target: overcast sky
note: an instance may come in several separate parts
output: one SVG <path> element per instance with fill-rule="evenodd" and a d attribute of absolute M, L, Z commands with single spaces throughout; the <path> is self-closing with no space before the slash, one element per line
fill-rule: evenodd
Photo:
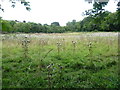
<path fill-rule="evenodd" d="M 11 7 L 11 3 L 7 2 L 10 0 L 0 0 L 0 2 L 2 5 L 2 6 L 5 10 L 5 12 L 0 11 L 0 17 L 1 15 L 3 19 L 8 20 L 15 20 L 22 21 L 24 20 L 28 22 L 28 21 L 33 22 L 44 24 L 50 24 L 51 22 L 58 21 L 62 26 L 66 24 L 68 21 L 72 21 L 74 19 L 78 21 L 82 20 L 84 17 L 83 15 L 82 17 L 82 12 L 84 12 L 84 11 L 92 8 L 92 4 L 89 4 L 83 0 L 26 0 L 30 2 L 31 7 L 31 11 L 27 11 L 24 6 L 19 3 L 16 3 L 16 7 L 14 8 Z M 110 1 L 106 7 L 105 7 L 107 11 L 115 12 L 116 10 L 116 2 L 113 1 L 115 0 L 110 0 Z"/>

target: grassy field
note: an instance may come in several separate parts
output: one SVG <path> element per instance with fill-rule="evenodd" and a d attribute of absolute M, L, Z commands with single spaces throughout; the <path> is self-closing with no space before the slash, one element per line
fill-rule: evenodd
<path fill-rule="evenodd" d="M 118 73 L 118 33 L 66 33 L 62 34 L 8 34 L 2 35 L 2 83 L 2 87 L 5 88 L 116 88 L 120 85 Z"/>

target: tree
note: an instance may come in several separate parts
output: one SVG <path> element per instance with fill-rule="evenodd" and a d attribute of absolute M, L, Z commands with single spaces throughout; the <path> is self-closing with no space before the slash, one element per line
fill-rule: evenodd
<path fill-rule="evenodd" d="M 14 7 L 16 6 L 16 2 L 18 2 L 24 5 L 26 9 L 26 10 L 30 11 L 31 10 L 29 2 L 30 4 L 30 2 L 25 1 L 27 0 L 9 0 L 10 4 L 11 2 L 11 7 L 15 8 Z M 0 11 L 1 9 L 4 13 L 4 7 L 3 9 L 1 3 L 0 6 Z"/>
<path fill-rule="evenodd" d="M 29 33 L 30 31 L 31 25 L 29 23 L 25 23 L 19 22 L 20 23 L 16 23 L 14 26 L 14 31 L 12 32 L 21 32 L 24 33 L 22 32 Z"/>
<path fill-rule="evenodd" d="M 94 25 L 93 21 L 93 17 L 89 16 L 85 18 L 80 22 L 81 28 L 80 27 L 81 30 L 79 31 L 92 31 L 93 29 L 93 25 Z"/>
<path fill-rule="evenodd" d="M 108 2 L 94 2 L 93 7 L 93 9 L 86 10 L 84 13 L 84 15 L 90 15 L 96 17 L 101 14 L 106 10 L 102 8 L 106 6 L 104 5 L 107 5 Z"/>
<path fill-rule="evenodd" d="M 111 0 L 85 0 L 86 2 L 91 3 L 93 2 L 93 6 L 96 7 L 100 7 L 98 8 L 102 10 L 101 7 L 105 7 L 103 6 L 107 5 L 107 3 Z M 117 5 L 118 7 L 116 8 L 120 10 L 120 0 L 114 0 L 114 2 L 118 2 Z M 92 10 L 93 9 L 89 10 L 86 10 L 85 13 L 87 14 L 91 14 L 92 12 L 91 13 Z"/>
<path fill-rule="evenodd" d="M 118 5 L 117 10 L 120 11 L 120 0 L 117 5 L 117 7 Z"/>
<path fill-rule="evenodd" d="M 120 0 L 117 5 L 118 6 L 117 10 L 117 14 L 118 26 L 120 26 Z M 120 31 L 120 27 L 118 27 L 119 32 Z"/>
<path fill-rule="evenodd" d="M 12 31 L 12 26 L 11 26 L 9 21 L 5 20 L 1 20 L 2 30 L 3 33 L 10 32 Z"/>
<path fill-rule="evenodd" d="M 60 26 L 59 22 L 54 22 L 50 24 L 52 25 L 50 26 Z"/>
<path fill-rule="evenodd" d="M 72 22 L 70 22 L 66 23 L 66 27 L 67 31 L 74 31 L 72 32 L 78 31 L 77 27 L 77 23 L 76 20 L 72 20 Z"/>
<path fill-rule="evenodd" d="M 0 34 L 2 31 L 2 17 L 0 17 Z"/>

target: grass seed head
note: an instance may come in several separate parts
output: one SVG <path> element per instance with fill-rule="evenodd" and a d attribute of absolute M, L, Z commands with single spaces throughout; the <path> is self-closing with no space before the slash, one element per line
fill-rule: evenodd
<path fill-rule="evenodd" d="M 59 42 L 56 43 L 58 44 L 56 45 L 61 46 L 61 43 Z"/>
<path fill-rule="evenodd" d="M 78 43 L 76 41 L 72 41 L 73 45 L 74 44 Z"/>
<path fill-rule="evenodd" d="M 30 40 L 27 40 L 27 43 L 30 43 Z"/>

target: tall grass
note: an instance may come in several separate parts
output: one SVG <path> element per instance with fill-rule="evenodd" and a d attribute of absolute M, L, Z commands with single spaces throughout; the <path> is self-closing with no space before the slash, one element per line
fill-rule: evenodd
<path fill-rule="evenodd" d="M 3 42 L 2 53 L 2 58 L 3 66 L 2 64 L 3 74 L 3 88 L 11 88 L 9 87 L 16 88 L 68 88 L 117 88 L 119 84 L 118 81 L 119 76 L 118 76 L 117 72 L 118 68 L 118 40 L 117 36 L 103 37 L 91 36 L 91 38 L 88 37 L 84 35 L 80 34 L 81 36 L 79 37 L 75 35 L 63 34 L 63 38 L 53 35 L 56 38 L 45 36 L 47 37 L 37 38 L 28 37 L 23 38 L 19 37 L 16 35 L 17 38 L 12 38 L 11 39 L 12 35 L 9 35 L 2 37 L 5 38 L 2 42 Z M 28 55 L 30 60 L 28 60 Z M 28 40 L 30 40 L 30 44 L 29 42 Z M 108 51 L 108 47 L 109 45 L 109 49 Z M 23 41 L 22 43 L 20 42 Z"/>

